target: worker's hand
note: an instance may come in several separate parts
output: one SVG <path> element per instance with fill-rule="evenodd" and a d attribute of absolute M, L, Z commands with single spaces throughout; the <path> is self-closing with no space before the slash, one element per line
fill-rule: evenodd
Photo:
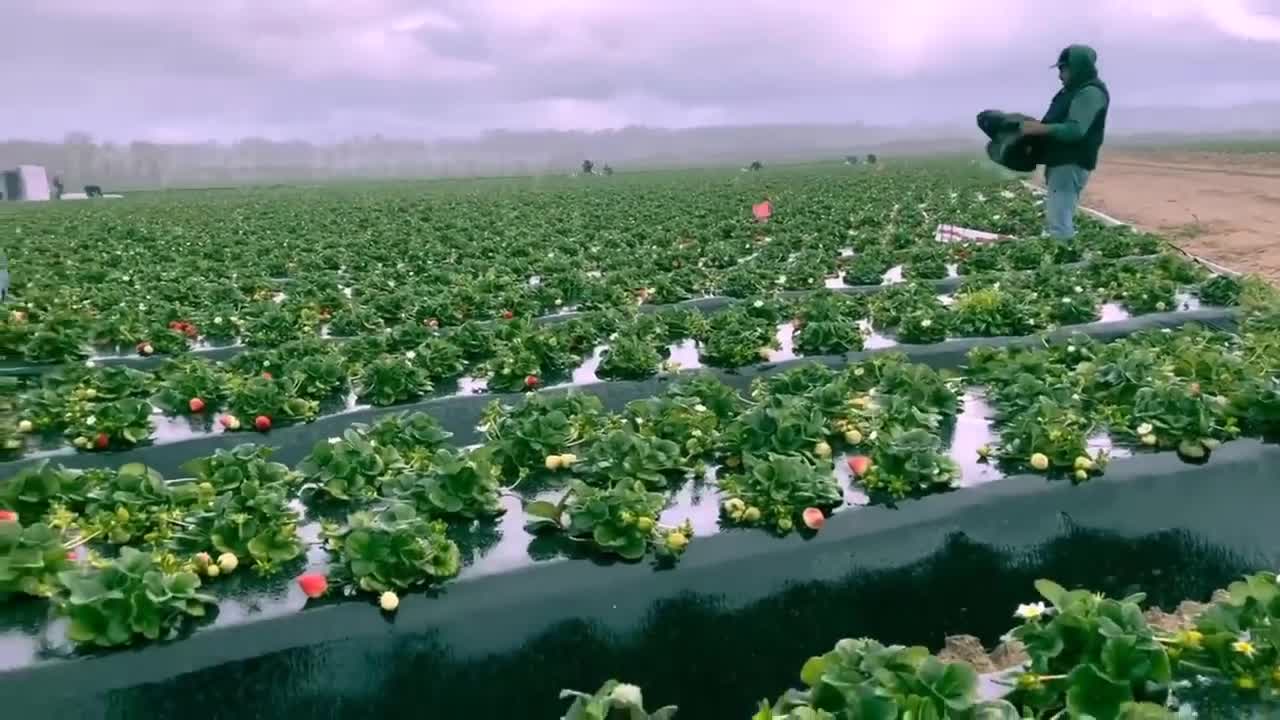
<path fill-rule="evenodd" d="M 1034 136 L 1045 135 L 1048 131 L 1048 126 L 1038 121 L 1032 120 L 1026 120 L 1021 123 L 1021 131 L 1022 135 Z"/>

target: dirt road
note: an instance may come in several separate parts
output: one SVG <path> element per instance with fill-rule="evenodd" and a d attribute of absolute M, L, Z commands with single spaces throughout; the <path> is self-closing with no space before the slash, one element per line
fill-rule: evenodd
<path fill-rule="evenodd" d="M 1166 151 L 1104 152 L 1103 160 L 1087 187 L 1082 203 L 1137 226 L 1162 233 L 1184 249 L 1235 270 L 1256 273 L 1280 284 L 1280 153 L 1240 154 Z"/>

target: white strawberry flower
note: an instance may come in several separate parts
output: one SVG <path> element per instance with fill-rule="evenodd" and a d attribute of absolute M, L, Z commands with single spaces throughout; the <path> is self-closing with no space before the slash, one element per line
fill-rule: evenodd
<path fill-rule="evenodd" d="M 1027 604 L 1020 604 L 1013 615 L 1016 617 L 1028 621 L 1040 619 L 1050 613 L 1051 609 L 1046 607 L 1045 603 L 1041 602 Z"/>

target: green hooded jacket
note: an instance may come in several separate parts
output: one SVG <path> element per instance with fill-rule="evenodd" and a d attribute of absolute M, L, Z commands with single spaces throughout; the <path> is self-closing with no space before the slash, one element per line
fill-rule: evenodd
<path fill-rule="evenodd" d="M 1086 45 L 1072 45 L 1062 51 L 1054 67 L 1066 66 L 1069 71 L 1069 82 L 1055 96 L 1043 120 L 1049 127 L 1044 162 L 1046 166 L 1073 164 L 1092 171 L 1096 166 L 1098 152 L 1104 140 L 1106 120 L 1110 101 L 1109 91 L 1099 77 L 1096 65 L 1097 53 Z"/>

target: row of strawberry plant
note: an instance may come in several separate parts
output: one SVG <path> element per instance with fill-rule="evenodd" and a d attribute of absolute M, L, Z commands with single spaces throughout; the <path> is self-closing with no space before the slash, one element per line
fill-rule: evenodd
<path fill-rule="evenodd" d="M 1169 255 L 1144 273 L 1123 263 L 1094 266 L 1071 273 L 1048 271 L 999 281 L 985 276 L 974 278 L 946 304 L 926 286 L 906 284 L 867 298 L 824 291 L 792 302 L 769 299 L 742 302 L 714 315 L 675 307 L 653 315 L 599 311 L 547 326 L 513 318 L 496 324 L 472 322 L 450 330 L 414 327 L 402 332 L 361 337 L 340 344 L 302 339 L 273 350 L 249 350 L 223 364 L 192 357 L 174 359 L 152 373 L 121 367 L 71 366 L 22 393 L 16 413 L 0 417 L 8 435 L 0 439 L 0 455 L 16 456 L 26 448 L 22 434 L 39 433 L 46 444 L 58 432 L 82 452 L 115 449 L 150 441 L 154 434 L 153 410 L 194 419 L 193 429 L 206 428 L 219 411 L 223 428 L 267 430 L 278 424 L 313 420 L 323 411 L 344 409 L 349 399 L 383 407 L 418 400 L 465 376 L 483 377 L 487 391 L 526 391 L 569 376 L 595 349 L 602 354 L 594 375 L 607 379 L 636 379 L 678 369 L 673 349 L 688 338 L 696 341 L 697 362 L 732 369 L 772 359 L 787 338 L 797 356 L 839 354 L 864 349 L 869 330 L 881 330 L 909 343 L 939 342 L 949 335 L 990 336 L 1023 335 L 1060 325 L 1098 319 L 1101 300 L 1119 297 L 1136 314 L 1174 308 L 1178 283 L 1200 280 L 1202 271 L 1195 265 Z M 1200 288 L 1206 298 L 1210 288 L 1232 280 L 1213 275 Z"/>
<path fill-rule="evenodd" d="M 1005 720 L 1171 720 L 1197 716 L 1196 701 L 1221 688 L 1230 694 L 1224 711 L 1250 717 L 1273 712 L 1280 704 L 1280 581 L 1275 572 L 1261 572 L 1234 583 L 1175 631 L 1149 625 L 1140 593 L 1119 600 L 1085 590 L 1068 590 L 1049 580 L 1039 580 L 1035 586 L 1043 600 L 1019 606 L 1014 615 L 1021 620 L 1004 636 L 1027 658 L 996 697 L 982 691 L 979 674 L 969 662 L 943 660 L 922 647 L 889 646 L 868 638 L 840 640 L 830 652 L 810 658 L 798 672 L 802 688 L 788 690 L 775 701 L 762 700 L 753 720 L 913 720 L 919 718 Z M 679 715 L 675 705 L 648 712 L 641 688 L 611 680 L 594 693 L 561 692 L 572 704 L 561 720 L 586 720 L 616 717 L 669 720 Z"/>
<path fill-rule="evenodd" d="M 1105 431 L 1115 440 L 1139 447 L 1177 450 L 1186 460 L 1203 461 L 1222 442 L 1246 435 L 1274 438 L 1280 436 L 1280 347 L 1275 334 L 1280 318 L 1274 311 L 1248 315 L 1239 335 L 1215 332 L 1192 326 L 1177 331 L 1145 332 L 1108 344 L 1080 335 L 1044 348 L 978 348 L 970 354 L 970 378 L 983 383 L 996 410 L 1000 442 L 990 453 L 1008 465 L 1086 478 L 1093 464 L 1088 452 L 1090 438 Z"/>

